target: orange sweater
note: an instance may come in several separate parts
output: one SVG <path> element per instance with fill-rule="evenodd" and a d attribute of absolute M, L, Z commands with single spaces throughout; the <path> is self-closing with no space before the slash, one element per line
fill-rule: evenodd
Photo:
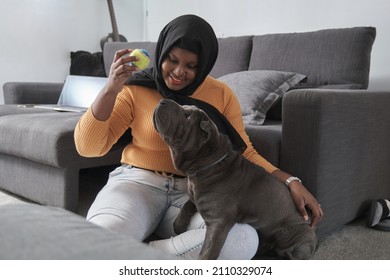
<path fill-rule="evenodd" d="M 83 115 L 76 126 L 74 135 L 76 147 L 80 155 L 87 157 L 94 157 L 106 154 L 123 133 L 130 127 L 132 131 L 133 138 L 131 143 L 126 146 L 122 154 L 121 162 L 142 168 L 180 174 L 174 167 L 168 147 L 155 130 L 152 119 L 154 110 L 158 103 L 163 98 L 156 90 L 139 86 L 124 86 L 123 90 L 118 94 L 113 112 L 108 120 L 104 121 L 97 120 L 90 109 Z M 276 168 L 257 153 L 254 149 L 245 131 L 242 119 L 240 106 L 236 97 L 230 88 L 223 83 L 209 76 L 199 88 L 195 92 L 192 97 L 209 103 L 216 107 L 231 123 L 247 144 L 247 148 L 244 153 L 245 157 L 264 168 L 269 172 L 273 172 Z"/>

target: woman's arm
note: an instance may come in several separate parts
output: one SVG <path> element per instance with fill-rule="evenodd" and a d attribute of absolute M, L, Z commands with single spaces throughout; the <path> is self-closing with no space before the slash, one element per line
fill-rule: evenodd
<path fill-rule="evenodd" d="M 107 83 L 103 88 L 93 103 L 91 107 L 80 119 L 75 129 L 74 137 L 77 151 L 81 156 L 90 157 L 101 156 L 107 153 L 120 135 L 119 134 L 126 129 L 125 124 L 121 122 L 120 112 L 113 113 L 118 94 L 123 90 L 123 86 L 126 81 L 137 68 L 128 64 L 136 59 L 135 57 L 126 56 L 131 50 L 126 49 L 116 52 L 110 71 Z M 125 102 L 119 102 L 122 109 Z"/>
<path fill-rule="evenodd" d="M 127 79 L 131 77 L 133 72 L 138 69 L 137 67 L 128 65 L 129 63 L 136 60 L 136 57 L 132 56 L 124 56 L 129 53 L 133 50 L 127 49 L 126 49 L 115 52 L 114 60 L 111 66 L 107 83 L 101 91 L 93 103 L 91 107 L 93 114 L 95 118 L 101 121 L 105 121 L 110 117 L 114 107 L 117 95 L 123 88 L 123 86 Z"/>

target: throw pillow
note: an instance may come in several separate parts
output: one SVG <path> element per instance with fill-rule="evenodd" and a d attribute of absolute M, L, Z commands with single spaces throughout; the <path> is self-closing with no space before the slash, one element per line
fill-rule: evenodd
<path fill-rule="evenodd" d="M 262 125 L 265 119 L 267 112 L 278 99 L 282 97 L 285 92 L 306 78 L 306 75 L 291 72 L 264 70 L 256 70 L 252 71 L 245 71 L 228 74 L 217 79 L 226 83 L 236 94 L 240 103 L 243 116 L 244 124 L 249 125 Z"/>

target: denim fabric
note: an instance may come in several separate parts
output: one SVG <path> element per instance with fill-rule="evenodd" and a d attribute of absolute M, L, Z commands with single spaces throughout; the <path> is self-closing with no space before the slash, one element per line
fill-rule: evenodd
<path fill-rule="evenodd" d="M 188 200 L 187 189 L 187 178 L 166 177 L 150 171 L 126 165 L 122 165 L 110 173 L 108 181 L 105 187 L 100 191 L 88 212 L 87 220 L 116 232 L 132 236 L 137 239 L 142 241 L 156 231 L 156 234 L 163 238 L 167 238 L 175 235 L 173 228 L 173 223 L 183 204 Z M 200 227 L 203 222 L 200 218 Z"/>

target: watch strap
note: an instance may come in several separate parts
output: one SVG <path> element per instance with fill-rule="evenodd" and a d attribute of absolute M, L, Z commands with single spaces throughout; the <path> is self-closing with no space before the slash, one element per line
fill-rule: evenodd
<path fill-rule="evenodd" d="M 301 183 L 302 181 L 297 177 L 291 176 L 293 177 L 289 177 L 285 182 L 285 185 L 288 186 L 289 186 L 292 181 L 299 181 Z"/>

